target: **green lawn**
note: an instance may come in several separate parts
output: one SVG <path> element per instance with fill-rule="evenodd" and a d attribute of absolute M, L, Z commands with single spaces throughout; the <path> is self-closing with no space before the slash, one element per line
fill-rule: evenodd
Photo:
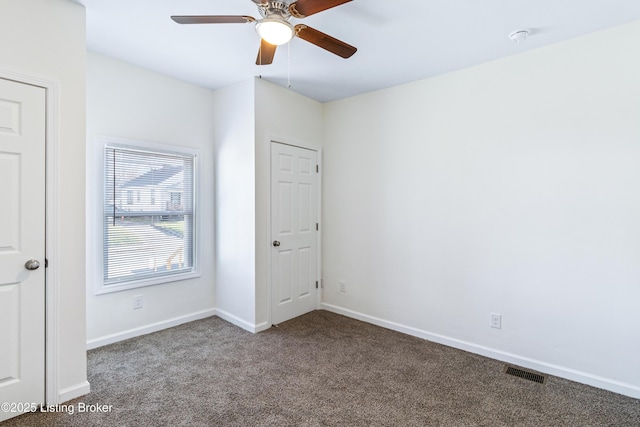
<path fill-rule="evenodd" d="M 186 221 L 182 220 L 181 221 L 169 222 L 161 222 L 154 224 L 158 227 L 164 228 L 175 231 L 179 232 L 184 235 L 185 227 L 185 222 Z"/>
<path fill-rule="evenodd" d="M 126 226 L 118 225 L 115 226 L 111 223 L 110 223 L 107 230 L 108 236 L 108 242 L 109 246 L 129 245 L 138 244 L 143 241 L 136 233 L 130 230 Z"/>

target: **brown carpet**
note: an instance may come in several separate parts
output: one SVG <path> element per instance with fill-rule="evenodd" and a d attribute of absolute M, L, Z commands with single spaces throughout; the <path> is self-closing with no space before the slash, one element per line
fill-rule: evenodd
<path fill-rule="evenodd" d="M 198 321 L 100 348 L 88 353 L 89 379 L 93 392 L 72 402 L 75 413 L 39 413 L 27 414 L 6 422 L 2 426 L 239 426 L 640 426 L 640 401 L 551 376 L 544 385 L 504 374 L 503 363 L 371 325 L 324 311 L 316 311 L 259 334 L 250 334 L 216 317 Z M 81 404 L 113 405 L 110 413 L 77 413 Z"/>

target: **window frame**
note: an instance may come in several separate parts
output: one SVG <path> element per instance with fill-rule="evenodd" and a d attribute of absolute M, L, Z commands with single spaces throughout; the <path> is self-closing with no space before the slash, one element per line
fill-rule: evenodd
<path fill-rule="evenodd" d="M 101 204 L 99 208 L 98 232 L 99 256 L 100 273 L 94 289 L 94 295 L 105 294 L 144 287 L 181 281 L 201 277 L 199 262 L 200 243 L 199 234 L 200 203 L 199 178 L 199 150 L 188 147 L 164 144 L 154 142 L 134 140 L 113 137 L 99 136 L 98 140 L 100 149 L 100 159 L 99 176 L 100 184 L 97 189 L 100 194 L 99 200 Z M 103 272 L 105 267 L 104 262 L 104 230 L 105 166 L 105 153 L 108 148 L 125 149 L 168 155 L 188 156 L 193 158 L 193 186 L 192 190 L 193 214 L 192 224 L 193 230 L 192 242 L 193 262 L 191 270 L 187 272 L 167 274 L 118 282 L 105 283 Z"/>

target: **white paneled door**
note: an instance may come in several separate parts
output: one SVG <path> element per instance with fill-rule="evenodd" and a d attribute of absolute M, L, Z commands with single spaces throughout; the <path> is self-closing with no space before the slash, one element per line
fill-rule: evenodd
<path fill-rule="evenodd" d="M 0 78 L 0 405 L 0 422 L 30 409 L 27 404 L 39 404 L 44 402 L 45 392 L 45 194 L 45 89 Z"/>
<path fill-rule="evenodd" d="M 318 186 L 317 151 L 273 142 L 271 146 L 271 251 L 272 323 L 277 324 L 316 309 L 318 292 L 317 285 Z"/>

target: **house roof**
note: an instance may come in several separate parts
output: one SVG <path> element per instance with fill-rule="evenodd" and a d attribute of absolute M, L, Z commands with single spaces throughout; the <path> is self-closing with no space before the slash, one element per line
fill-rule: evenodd
<path fill-rule="evenodd" d="M 164 165 L 160 168 L 151 170 L 130 180 L 123 185 L 123 187 L 138 187 L 155 186 L 167 180 L 183 170 L 180 166 Z"/>

